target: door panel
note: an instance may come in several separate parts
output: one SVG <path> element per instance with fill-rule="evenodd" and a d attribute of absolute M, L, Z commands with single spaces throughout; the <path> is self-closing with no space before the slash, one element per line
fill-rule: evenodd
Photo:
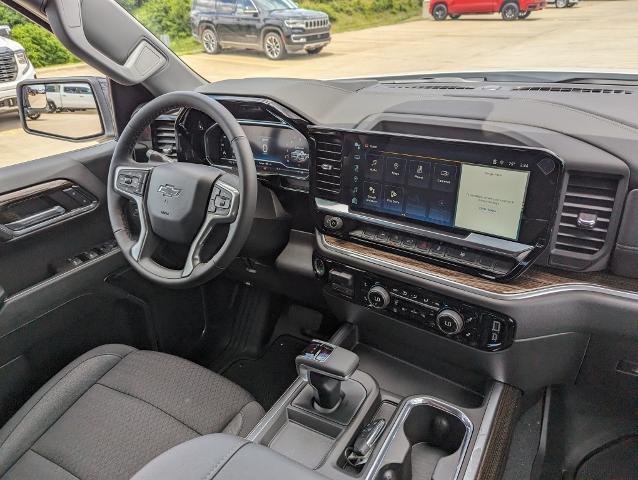
<path fill-rule="evenodd" d="M 237 33 L 236 31 L 238 27 L 236 15 L 237 0 L 218 0 L 216 6 L 216 16 L 215 23 L 217 33 L 220 41 L 224 42 L 237 42 Z"/>
<path fill-rule="evenodd" d="M 0 198 L 12 197 L 8 192 L 22 192 L 30 186 L 63 182 L 80 186 L 96 200 L 93 207 L 61 222 L 6 241 L 0 240 L 0 289 L 6 290 L 6 299 L 0 303 L 0 426 L 4 423 L 44 382 L 75 357 L 98 345 L 119 342 L 142 348 L 152 348 L 156 345 L 146 305 L 125 291 L 105 282 L 105 278 L 128 266 L 116 245 L 86 258 L 79 265 L 60 268 L 60 261 L 112 241 L 113 237 L 106 208 L 106 183 L 109 162 L 115 143 L 108 142 L 91 148 L 3 168 L 0 172 Z M 17 215 L 20 210 L 8 212 Z"/>
<path fill-rule="evenodd" d="M 54 181 L 65 180 L 80 187 L 97 200 L 97 205 L 88 211 L 31 234 L 0 244 L 0 283 L 9 296 L 53 276 L 53 263 L 62 259 L 68 258 L 113 239 L 106 207 L 106 180 L 108 172 L 108 165 L 115 142 L 108 142 L 102 145 L 43 159 L 3 168 L 0 177 L 0 195 L 19 191 L 32 186 Z"/>
<path fill-rule="evenodd" d="M 262 21 L 257 12 L 257 10 L 251 0 L 238 0 L 237 5 L 237 25 L 236 41 L 250 45 L 258 46 L 260 42 L 259 33 Z"/>

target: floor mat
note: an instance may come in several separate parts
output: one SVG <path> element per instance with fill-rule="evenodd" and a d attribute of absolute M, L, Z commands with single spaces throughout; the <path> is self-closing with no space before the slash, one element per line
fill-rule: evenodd
<path fill-rule="evenodd" d="M 307 346 L 308 342 L 289 335 L 285 335 L 277 338 L 267 349 L 263 356 L 257 359 L 240 359 L 233 363 L 222 373 L 227 378 L 241 386 L 251 393 L 260 404 L 267 410 L 271 407 L 296 378 L 297 374 L 295 364 L 295 357 Z"/>
<path fill-rule="evenodd" d="M 608 445 L 591 456 L 581 465 L 576 476 L 576 480 L 629 480 L 638 478 L 638 436 L 630 436 Z"/>

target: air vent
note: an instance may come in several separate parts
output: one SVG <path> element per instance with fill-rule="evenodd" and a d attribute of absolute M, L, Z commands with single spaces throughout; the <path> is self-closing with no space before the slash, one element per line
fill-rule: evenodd
<path fill-rule="evenodd" d="M 169 114 L 160 116 L 151 124 L 152 134 L 152 139 L 153 149 L 162 153 L 172 158 L 177 158 L 175 123 L 178 116 Z"/>
<path fill-rule="evenodd" d="M 315 136 L 316 145 L 315 164 L 315 187 L 318 195 L 325 198 L 337 199 L 341 191 L 342 144 L 342 139 L 330 134 L 317 133 Z"/>
<path fill-rule="evenodd" d="M 387 84 L 382 84 L 388 88 L 403 89 L 435 90 L 472 90 L 475 88 L 470 86 L 448 85 L 440 85 L 422 84 L 400 83 L 391 83 Z"/>
<path fill-rule="evenodd" d="M 570 174 L 562 211 L 555 246 L 556 251 L 569 252 L 592 256 L 599 252 L 604 247 L 608 231 L 618 186 L 618 180 L 608 177 L 583 174 Z"/>
<path fill-rule="evenodd" d="M 568 87 L 557 87 L 525 86 L 523 87 L 518 87 L 511 89 L 514 91 L 543 92 L 572 93 L 604 94 L 625 95 L 635 94 L 635 92 L 633 91 L 622 89 L 598 88 Z"/>

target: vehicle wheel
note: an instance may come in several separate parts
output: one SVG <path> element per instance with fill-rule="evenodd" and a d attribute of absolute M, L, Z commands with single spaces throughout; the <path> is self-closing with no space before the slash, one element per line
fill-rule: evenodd
<path fill-rule="evenodd" d="M 452 20 L 456 20 L 460 18 L 462 16 L 459 14 L 450 14 L 449 16 Z"/>
<path fill-rule="evenodd" d="M 435 5 L 432 11 L 432 15 L 434 19 L 438 21 L 441 21 L 445 20 L 448 14 L 448 10 L 446 5 L 444 4 L 440 3 L 436 5 Z"/>
<path fill-rule="evenodd" d="M 523 11 L 525 12 L 520 12 L 518 18 L 521 19 L 525 19 L 529 17 L 531 13 L 531 11 Z"/>
<path fill-rule="evenodd" d="M 568 0 L 556 0 L 555 3 L 556 8 L 563 8 L 567 7 L 569 3 Z"/>
<path fill-rule="evenodd" d="M 320 48 L 308 49 L 307 52 L 308 54 L 313 55 L 319 54 L 323 49 L 323 47 L 318 47 Z"/>
<path fill-rule="evenodd" d="M 57 106 L 54 101 L 49 100 L 48 102 L 47 100 L 47 111 L 50 113 L 54 113 L 58 111 Z"/>
<path fill-rule="evenodd" d="M 40 119 L 41 114 L 40 112 L 28 112 L 27 115 L 28 118 L 32 120 L 37 120 L 39 117 Z"/>
<path fill-rule="evenodd" d="M 506 4 L 501 8 L 501 13 L 503 20 L 508 21 L 512 21 L 518 19 L 520 11 L 518 5 L 515 3 L 511 2 Z"/>
<path fill-rule="evenodd" d="M 202 32 L 201 37 L 203 46 L 205 50 L 208 54 L 216 54 L 220 53 L 221 49 L 216 32 L 211 28 L 205 28 Z"/>
<path fill-rule="evenodd" d="M 269 59 L 274 60 L 280 60 L 284 58 L 286 54 L 285 46 L 281 37 L 278 33 L 274 32 L 270 32 L 265 35 L 263 43 L 263 48 L 266 55 Z"/>

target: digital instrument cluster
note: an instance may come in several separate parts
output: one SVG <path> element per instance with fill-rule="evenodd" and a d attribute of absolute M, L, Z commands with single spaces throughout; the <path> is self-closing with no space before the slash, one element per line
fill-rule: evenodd
<path fill-rule="evenodd" d="M 250 124 L 243 124 L 242 126 L 251 146 L 258 173 L 263 174 L 274 174 L 305 178 L 309 175 L 310 151 L 308 142 L 305 136 L 295 129 L 278 125 Z M 206 146 L 206 155 L 208 162 L 214 165 L 236 167 L 236 159 L 228 138 L 219 128 L 214 129 L 207 135 Z"/>

